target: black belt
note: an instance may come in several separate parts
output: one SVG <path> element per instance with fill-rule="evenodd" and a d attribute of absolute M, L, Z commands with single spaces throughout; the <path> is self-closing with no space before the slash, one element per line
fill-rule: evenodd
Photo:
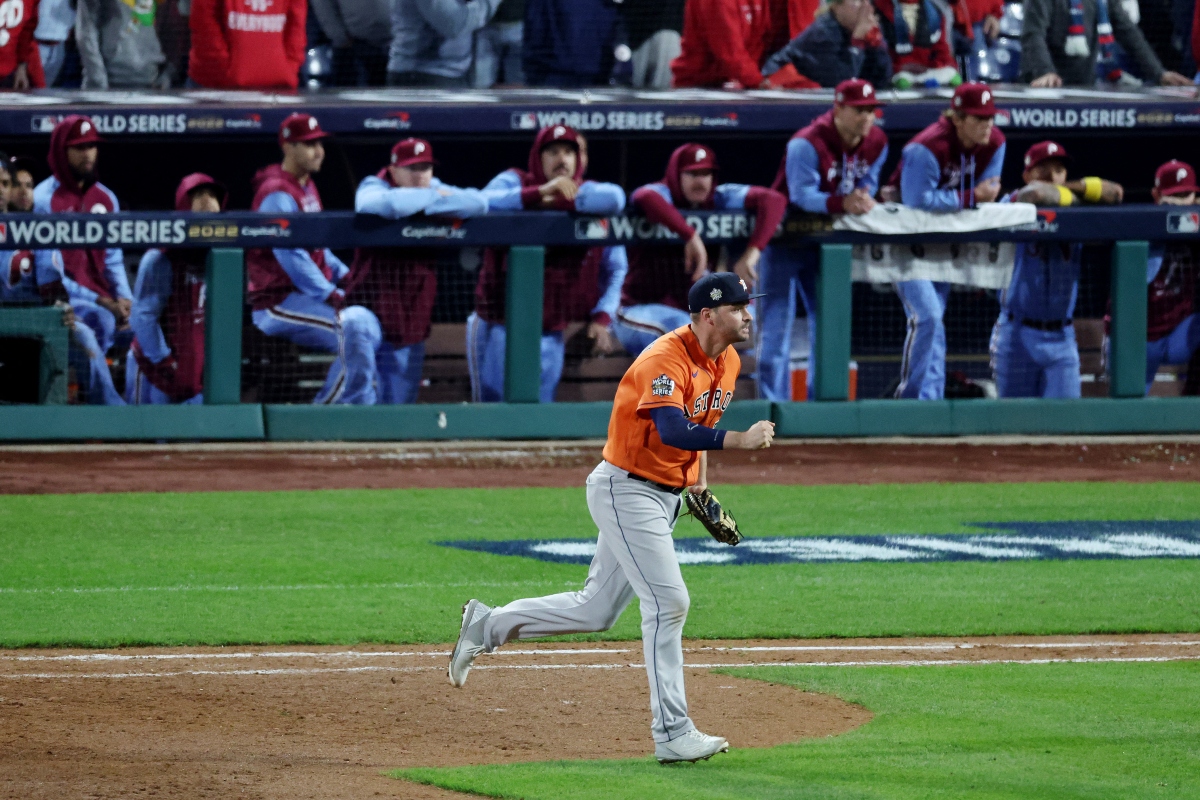
<path fill-rule="evenodd" d="M 1022 318 L 1019 323 L 1023 326 L 1045 332 L 1058 332 L 1073 324 L 1073 320 L 1069 319 L 1041 320 L 1026 318 Z M 1017 319 L 1010 313 L 1008 317 L 1010 321 Z"/>
<path fill-rule="evenodd" d="M 640 475 L 628 471 L 628 477 L 634 480 L 648 484 L 664 492 L 671 493 L 677 495 L 681 492 L 683 487 L 676 487 L 654 481 Z"/>

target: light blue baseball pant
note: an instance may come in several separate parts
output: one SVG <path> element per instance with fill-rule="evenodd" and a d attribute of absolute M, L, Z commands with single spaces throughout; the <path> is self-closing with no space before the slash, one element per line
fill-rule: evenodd
<path fill-rule="evenodd" d="M 382 404 L 406 404 L 415 403 L 421 383 L 425 349 L 424 341 L 403 347 L 395 347 L 384 340 L 376 354 L 376 361 L 379 382 L 378 391 L 378 402 Z"/>
<path fill-rule="evenodd" d="M 106 350 L 101 347 L 93 328 L 77 317 L 73 330 L 73 341 L 68 354 L 69 361 L 75 368 L 84 397 L 89 404 L 98 405 L 122 405 L 126 403 L 115 388 L 105 354 Z M 109 332 L 110 338 L 115 330 L 115 319 L 112 314 L 95 305 L 95 309 L 106 314 L 113 323 L 113 331 Z"/>
<path fill-rule="evenodd" d="M 658 338 L 667 333 L 689 323 L 691 318 L 688 312 L 665 304 L 643 304 L 619 308 L 612 325 L 613 332 L 627 352 L 635 357 Z"/>
<path fill-rule="evenodd" d="M 314 404 L 375 404 L 377 399 L 376 385 L 376 353 L 383 341 L 379 321 L 372 312 L 361 306 L 349 306 L 338 313 L 328 304 L 299 293 L 292 293 L 275 307 L 253 311 L 252 317 L 255 326 L 266 335 L 285 338 L 298 345 L 337 354 L 322 388 L 314 400 Z"/>
<path fill-rule="evenodd" d="M 796 298 L 798 294 L 806 311 L 809 330 L 810 352 L 808 366 L 809 398 L 812 394 L 817 337 L 816 285 L 819 272 L 819 251 L 811 248 L 788 248 L 772 246 L 764 250 L 758 264 L 758 281 L 755 290 L 766 294 L 755 301 L 757 326 L 756 373 L 759 397 L 776 402 L 786 402 L 792 399 L 790 366 L 792 330 L 796 315 Z"/>
<path fill-rule="evenodd" d="M 502 402 L 504 398 L 506 331 L 504 324 L 486 322 L 473 312 L 468 319 L 466 329 L 466 344 L 473 402 Z M 540 353 L 540 377 L 539 402 L 553 402 L 558 384 L 562 375 L 564 356 L 564 342 L 562 333 L 545 333 L 541 336 Z"/>
<path fill-rule="evenodd" d="M 1148 395 L 1155 375 L 1160 365 L 1165 364 L 1179 365 L 1188 363 L 1200 344 L 1200 314 L 1192 314 L 1184 319 L 1171 333 L 1159 340 L 1147 342 L 1146 373 L 1146 391 Z"/>
<path fill-rule="evenodd" d="M 126 365 L 125 402 L 130 405 L 169 405 L 173 403 L 169 395 L 156 387 L 143 376 L 138 363 L 131 350 L 126 358 Z M 203 393 L 198 393 L 192 397 L 179 403 L 181 405 L 203 405 Z"/>
<path fill-rule="evenodd" d="M 992 367 L 998 395 L 1002 398 L 1028 397 L 1072 399 L 1081 397 L 1080 359 L 1073 326 L 1066 326 L 1060 331 L 1043 331 L 1028 327 L 1008 318 L 1007 313 L 1002 312 L 994 327 L 990 345 Z"/>
<path fill-rule="evenodd" d="M 895 283 L 894 287 L 902 302 L 907 316 L 907 331 L 902 358 L 900 382 L 896 392 L 896 398 L 917 399 L 940 399 L 944 398 L 945 376 L 946 339 L 943 320 L 950 288 L 950 283 L 925 280 L 915 280 Z"/>

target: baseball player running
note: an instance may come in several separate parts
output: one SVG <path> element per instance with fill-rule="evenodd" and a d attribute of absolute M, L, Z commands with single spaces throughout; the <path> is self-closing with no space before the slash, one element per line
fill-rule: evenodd
<path fill-rule="evenodd" d="M 731 345 L 749 338 L 751 321 L 746 284 L 731 272 L 703 276 L 688 293 L 691 322 L 658 339 L 637 358 L 619 383 L 601 463 L 586 480 L 588 509 L 599 529 L 596 553 L 581 591 L 515 601 L 494 609 L 472 598 L 464 607 L 461 630 L 448 667 L 450 683 L 462 687 L 475 657 L 513 640 L 610 629 L 636 593 L 641 606 L 644 655 L 651 697 L 652 730 L 656 757 L 662 763 L 702 760 L 729 749 L 725 738 L 700 733 L 688 716 L 684 689 L 682 631 L 690 601 L 671 539 L 683 492 L 702 493 L 706 487 L 706 453 L 717 448 L 759 449 L 771 446 L 774 424 L 764 419 L 743 432 L 719 431 L 714 428 L 732 397 L 741 359 Z"/>
<path fill-rule="evenodd" d="M 933 212 L 950 212 L 974 208 L 979 203 L 995 201 L 1000 194 L 1000 176 L 1005 153 L 1005 137 L 993 124 L 997 111 L 992 88 L 980 83 L 965 83 L 955 90 L 949 110 L 936 122 L 924 129 L 905 146 L 899 166 L 889 181 L 893 191 L 897 189 L 903 205 Z M 895 396 L 899 398 L 938 399 L 944 398 L 946 341 L 943 319 L 951 284 L 926 280 L 898 281 L 894 287 L 903 304 L 908 320 L 899 385 Z"/>
<path fill-rule="evenodd" d="M 807 212 L 821 214 L 864 214 L 876 206 L 873 198 L 879 186 L 881 170 L 888 154 L 887 135 L 875 125 L 877 109 L 882 105 L 869 81 L 853 79 L 841 82 L 835 89 L 833 108 L 796 133 L 789 142 L 772 188 L 787 193 L 791 203 Z M 758 289 L 766 295 L 757 305 L 758 326 L 758 385 L 760 397 L 774 401 L 792 401 L 790 366 L 792 328 L 796 314 L 796 296 L 798 292 L 807 312 L 810 342 L 809 385 L 814 374 L 816 343 L 816 283 L 820 256 L 816 247 L 771 247 L 767 250 L 760 264 Z"/>
<path fill-rule="evenodd" d="M 731 270 L 748 281 L 754 280 L 761 255 L 786 212 L 786 197 L 762 186 L 716 182 L 718 167 L 713 148 L 692 142 L 676 149 L 670 157 L 663 180 L 636 189 L 631 199 L 650 221 L 662 225 L 685 241 L 684 247 L 644 246 L 628 248 L 629 270 L 623 283 L 621 304 L 612 328 L 626 351 L 635 356 L 658 337 L 688 322 L 687 295 L 691 284 L 706 272 L 710 263 L 715 263 L 719 246 L 706 247 L 699 233 L 693 230 L 681 212 L 688 209 L 721 210 L 745 210 L 755 215 L 755 226 L 744 252 Z"/>
<path fill-rule="evenodd" d="M 991 340 L 992 367 L 999 397 L 1080 398 L 1080 362 L 1072 319 L 1078 292 L 1082 253 L 1082 243 L 1047 243 L 1031 242 L 1018 245 L 1011 282 L 1001 296 L 1001 310 Z M 1005 200 L 1048 206 L 1070 206 L 1081 200 L 1116 204 L 1124 198 L 1121 185 L 1092 176 L 1073 181 L 1067 181 L 1068 153 L 1061 144 L 1047 140 L 1033 145 L 1024 156 L 1023 188 L 1012 193 Z"/>
<path fill-rule="evenodd" d="M 371 311 L 361 306 L 347 305 L 344 291 L 337 285 L 350 270 L 329 248 L 307 250 L 298 248 L 247 249 L 248 291 L 254 325 L 266 335 L 286 338 L 298 345 L 338 354 L 314 403 L 375 404 L 376 352 L 383 342 L 379 321 Z M 276 213 L 320 212 L 323 207 L 312 175 L 319 172 L 324 158 L 323 139 L 327 137 L 314 116 L 293 112 L 280 124 L 279 139 L 283 161 L 263 168 L 254 177 L 253 211 Z"/>

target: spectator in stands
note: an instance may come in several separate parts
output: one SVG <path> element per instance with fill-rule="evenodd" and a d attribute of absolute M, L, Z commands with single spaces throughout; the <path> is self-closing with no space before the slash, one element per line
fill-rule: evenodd
<path fill-rule="evenodd" d="M 0 87 L 22 91 L 32 88 L 43 88 L 45 83 L 40 54 L 35 39 L 35 30 L 38 25 L 38 7 L 34 1 L 10 0 L 2 7 L 5 13 L 0 13 Z"/>
<path fill-rule="evenodd" d="M 11 181 L 8 193 L 7 204 L 9 211 L 27 213 L 33 210 L 34 198 L 35 174 L 32 160 L 21 157 L 12 157 L 8 163 L 8 171 Z"/>
<path fill-rule="evenodd" d="M 1080 398 L 1080 362 L 1072 320 L 1078 292 L 1082 255 L 1082 243 L 1031 242 L 1018 245 L 1011 282 L 1002 294 L 1000 315 L 995 325 L 990 346 L 994 376 L 999 397 Z M 1023 178 L 1026 185 L 1005 199 L 1045 206 L 1070 206 L 1078 202 L 1119 203 L 1123 198 L 1123 189 L 1119 184 L 1093 177 L 1067 181 L 1069 155 L 1061 144 L 1045 140 L 1032 146 L 1025 155 Z"/>
<path fill-rule="evenodd" d="M 357 248 L 347 281 L 347 301 L 369 307 L 380 320 L 383 342 L 376 356 L 379 403 L 415 403 L 421 381 L 425 342 L 429 337 L 437 288 L 437 263 L 447 248 Z M 390 163 L 376 174 L 360 182 L 355 199 L 355 212 L 396 219 L 420 215 L 466 218 L 487 213 L 488 203 L 480 190 L 451 187 L 434 177 L 434 156 L 429 141 L 411 138 L 398 142 L 391 150 Z"/>
<path fill-rule="evenodd" d="M 912 86 L 937 86 L 958 85 L 961 81 L 951 43 L 953 21 L 948 8 L 945 12 L 932 0 L 874 0 L 880 15 L 881 30 L 889 48 L 893 72 L 892 81 L 897 88 L 908 88 Z"/>
<path fill-rule="evenodd" d="M 392 37 L 389 0 L 311 0 L 312 11 L 333 47 L 334 84 L 341 86 L 382 86 L 386 81 L 388 52 Z"/>
<path fill-rule="evenodd" d="M 34 36 L 37 42 L 46 86 L 51 87 L 56 85 L 66 57 L 66 41 L 70 36 L 74 27 L 77 12 L 71 0 L 40 0 L 37 4 L 38 21 Z"/>
<path fill-rule="evenodd" d="M 1093 86 L 1099 76 L 1108 82 L 1138 83 L 1121 70 L 1116 61 L 1114 42 L 1126 50 L 1138 67 L 1143 81 L 1158 85 L 1189 85 L 1192 81 L 1178 73 L 1166 71 L 1139 29 L 1130 19 L 1119 0 L 1025 0 L 1022 36 L 1021 77 L 1035 87 Z"/>
<path fill-rule="evenodd" d="M 768 86 L 760 69 L 776 38 L 776 29 L 772 24 L 769 0 L 691 0 L 686 4 L 680 56 L 671 63 L 675 87 L 756 88 Z"/>
<path fill-rule="evenodd" d="M 474 47 L 474 59 L 472 85 L 479 89 L 487 89 L 498 84 L 506 86 L 519 86 L 525 83 L 523 67 L 523 40 L 524 34 L 525 0 L 501 0 L 501 4 L 488 24 L 476 33 Z"/>
<path fill-rule="evenodd" d="M 683 27 L 685 0 L 625 0 L 620 7 L 624 17 L 629 46 L 632 50 L 632 84 L 635 88 L 670 89 L 672 79 L 671 62 L 681 54 L 681 36 Z"/>
<path fill-rule="evenodd" d="M 254 325 L 266 335 L 285 338 L 298 345 L 337 355 L 313 403 L 375 404 L 376 353 L 383 342 L 378 319 L 366 307 L 347 305 L 344 291 L 337 285 L 350 270 L 330 249 L 256 248 L 247 250 L 248 291 Z M 313 213 L 324 210 L 312 176 L 320 171 L 325 155 L 322 140 L 327 137 L 314 116 L 293 112 L 280 125 L 279 140 L 283 155 L 282 163 L 264 167 L 255 176 L 252 210 L 275 214 Z"/>
<path fill-rule="evenodd" d="M 760 256 L 786 213 L 787 199 L 777 191 L 763 187 L 717 182 L 718 164 L 712 148 L 690 142 L 672 152 L 663 180 L 646 185 L 633 192 L 632 204 L 652 222 L 663 226 L 686 242 L 683 247 L 645 246 L 629 248 L 627 273 L 613 330 L 625 349 L 634 357 L 660 336 L 690 322 L 687 300 L 689 288 L 715 264 L 720 247 L 706 247 L 699 233 L 688 224 L 680 210 L 744 210 L 755 216 L 755 227 L 750 236 L 749 244 L 732 269 L 748 283 L 753 282 Z"/>
<path fill-rule="evenodd" d="M 905 146 L 898 166 L 888 183 L 899 189 L 900 201 L 907 206 L 933 212 L 953 212 L 996 200 L 1000 191 L 1000 178 L 1006 146 L 1004 136 L 994 125 L 996 110 L 993 91 L 985 84 L 967 83 L 955 89 L 950 108 L 939 120 L 923 130 Z M 940 399 L 944 398 L 946 341 L 943 319 L 951 284 L 926 280 L 897 281 L 895 288 L 905 308 L 908 324 L 896 397 L 914 399 Z"/>
<path fill-rule="evenodd" d="M 152 0 L 136 0 L 128 3 L 123 0 L 77 0 L 75 35 L 83 70 L 82 89 L 136 88 L 170 88 L 171 76 L 165 68 L 166 60 L 155 29 L 157 4 Z"/>
<path fill-rule="evenodd" d="M 973 32 L 983 36 L 988 43 L 993 42 L 1000 36 L 1000 21 L 1004 14 L 1004 0 L 966 0 L 969 19 Z"/>
<path fill-rule="evenodd" d="M 880 31 L 878 18 L 870 0 L 833 0 L 807 29 L 767 61 L 762 70 L 771 86 L 798 88 L 821 86 L 831 88 L 846 80 L 861 78 L 879 88 L 889 85 L 892 71 L 890 56 Z"/>
<path fill-rule="evenodd" d="M 126 362 L 125 400 L 130 404 L 202 404 L 205 339 L 204 293 L 208 248 L 147 249 L 139 264 L 130 323 L 135 335 Z M 175 206 L 176 211 L 216 214 L 225 208 L 227 188 L 206 174 L 194 173 L 183 178 L 176 191 Z"/>
<path fill-rule="evenodd" d="M 614 63 L 613 41 L 617 22 L 617 12 L 612 0 L 526 0 L 523 52 L 523 66 L 526 83 L 531 86 L 578 88 L 607 83 Z"/>
<path fill-rule="evenodd" d="M 789 142 L 772 188 L 787 193 L 791 204 L 811 214 L 863 214 L 874 208 L 881 170 L 888 154 L 887 135 L 875 125 L 877 109 L 882 105 L 870 82 L 854 78 L 839 84 L 835 89 L 833 108 L 796 133 Z M 816 346 L 816 283 L 819 267 L 819 251 L 815 248 L 770 246 L 761 261 L 758 289 L 766 295 L 757 302 L 759 397 L 778 402 L 793 400 L 790 367 L 792 328 L 795 319 L 797 292 L 807 312 L 810 348 L 808 386 L 813 380 Z"/>
<path fill-rule="evenodd" d="M 609 346 L 609 328 L 627 266 L 623 248 L 559 246 L 547 248 L 545 256 L 541 356 L 540 402 L 552 402 L 561 376 L 564 356 L 564 331 L 571 322 L 589 322 L 588 334 L 602 349 Z M 583 180 L 587 165 L 586 148 L 581 136 L 571 127 L 556 125 L 540 130 L 530 151 L 526 170 L 510 169 L 497 175 L 484 189 L 490 211 L 561 210 L 603 215 L 620 213 L 625 207 L 625 194 L 618 185 Z M 467 349 L 473 400 L 487 402 L 503 401 L 505 362 L 505 290 L 509 255 L 506 249 L 488 248 L 485 252 L 476 293 L 475 310 L 467 321 Z"/>
<path fill-rule="evenodd" d="M 124 265 L 123 251 L 119 248 L 97 249 L 40 250 L 35 255 L 37 273 L 48 276 L 52 270 L 59 272 L 76 318 L 88 328 L 81 339 L 89 360 L 87 385 L 90 403 L 120 405 L 124 402 L 115 389 L 104 357 L 114 344 L 118 329 L 127 329 L 132 298 Z M 52 131 L 48 159 L 52 174 L 36 186 L 34 192 L 34 211 L 41 214 L 62 213 L 112 213 L 121 209 L 114 193 L 97 180 L 98 144 L 102 141 L 92 120 L 86 116 L 70 115 L 58 123 Z"/>
<path fill-rule="evenodd" d="M 471 64 L 474 32 L 486 25 L 498 8 L 500 0 L 396 0 L 392 6 L 392 39 L 388 63 L 388 84 L 394 86 L 460 88 L 469 86 L 468 70 Z"/>
<path fill-rule="evenodd" d="M 1159 367 L 1164 364 L 1187 365 L 1200 347 L 1200 315 L 1196 311 L 1197 272 L 1200 267 L 1200 247 L 1194 241 L 1178 242 L 1156 242 L 1151 245 L 1147 274 L 1148 292 L 1146 391 L 1148 395 Z M 1159 167 L 1156 173 L 1152 196 L 1157 204 L 1191 206 L 1196 203 L 1198 187 L 1193 166 L 1173 159 Z"/>
<path fill-rule="evenodd" d="M 225 89 L 293 89 L 297 87 L 307 44 L 307 1 L 300 0 L 192 0 L 189 24 L 192 38 L 189 59 L 189 84 L 197 87 Z"/>

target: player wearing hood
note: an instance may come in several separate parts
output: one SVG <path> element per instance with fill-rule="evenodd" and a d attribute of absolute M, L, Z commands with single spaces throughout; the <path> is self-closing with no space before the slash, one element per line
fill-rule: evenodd
<path fill-rule="evenodd" d="M 90 329 L 92 336 L 85 335 L 79 340 L 88 354 L 89 400 L 97 404 L 120 405 L 124 402 L 114 388 L 107 368 L 99 365 L 113 345 L 118 328 L 127 328 L 132 299 L 124 264 L 123 251 L 119 248 L 101 249 L 40 250 L 35 255 L 39 272 L 59 271 L 76 318 Z M 98 143 L 102 141 L 92 120 L 85 116 L 71 115 L 59 122 L 52 131 L 48 160 L 52 174 L 34 188 L 34 211 L 41 214 L 64 213 L 109 213 L 121 210 L 115 194 L 97 180 Z"/>
<path fill-rule="evenodd" d="M 882 105 L 871 83 L 861 79 L 850 79 L 836 85 L 833 108 L 796 133 L 789 141 L 772 188 L 787 193 L 790 203 L 806 212 L 818 214 L 862 214 L 872 210 L 888 148 L 886 134 L 875 125 L 877 109 Z M 808 381 L 811 387 L 816 349 L 816 286 L 820 257 L 818 248 L 772 246 L 761 261 L 759 289 L 766 295 L 757 303 L 758 338 L 757 369 L 759 397 L 780 403 L 793 400 L 790 367 L 792 328 L 796 315 L 797 293 L 805 308 L 808 322 L 810 350 Z"/>
<path fill-rule="evenodd" d="M 911 140 L 903 150 L 901 160 L 889 183 L 898 188 L 902 204 L 930 212 L 953 212 L 977 207 L 977 203 L 994 202 L 1000 193 L 1000 176 L 1006 148 L 1004 135 L 993 124 L 997 112 L 993 90 L 984 84 L 966 83 L 955 89 L 949 111 Z M 924 280 L 899 281 L 894 286 L 905 308 L 908 325 L 896 398 L 939 399 L 944 398 L 946 341 L 943 319 L 951 285 L 947 282 Z"/>
<path fill-rule="evenodd" d="M 652 222 L 663 226 L 685 241 L 685 247 L 641 246 L 628 249 L 629 269 L 622 288 L 621 304 L 613 324 L 614 333 L 629 353 L 636 356 L 658 337 L 690 322 L 687 299 L 690 287 L 716 262 L 719 246 L 706 246 L 698 233 L 688 223 L 681 210 L 745 210 L 755 215 L 756 222 L 747 247 L 732 270 L 745 280 L 752 282 L 760 256 L 786 212 L 787 200 L 781 193 L 764 187 L 717 182 L 718 166 L 714 151 L 705 145 L 690 143 L 677 148 L 670 157 L 663 180 L 638 188 L 632 195 L 632 203 Z"/>
<path fill-rule="evenodd" d="M 540 402 L 552 402 L 562 373 L 564 350 L 563 330 L 573 321 L 590 321 L 588 333 L 601 350 L 611 347 L 609 328 L 619 300 L 620 289 L 627 267 L 624 247 L 551 246 L 545 249 Z M 615 184 L 586 181 L 587 153 L 585 139 L 569 126 L 557 125 L 540 130 L 531 149 L 526 171 L 514 168 L 498 174 L 483 190 L 491 210 L 560 210 L 602 215 L 621 213 L 625 204 L 625 192 Z M 467 351 L 474 400 L 488 402 L 503 400 L 506 337 L 504 319 L 508 249 L 490 248 L 486 250 L 477 288 L 475 310 L 467 323 Z"/>
<path fill-rule="evenodd" d="M 1001 308 L 989 345 L 998 396 L 1008 397 L 1077 398 L 1081 395 L 1080 361 L 1072 319 L 1078 293 L 1083 245 L 1077 242 L 1028 242 L 1017 244 L 1014 267 L 1008 288 L 1001 294 Z M 1070 206 L 1077 202 L 1118 203 L 1123 199 L 1123 186 L 1093 176 L 1074 181 L 1067 181 L 1068 151 L 1059 143 L 1045 140 L 1030 147 L 1024 157 L 1023 187 L 1011 193 L 1004 201 L 1027 202 L 1043 206 Z"/>
<path fill-rule="evenodd" d="M 266 335 L 285 338 L 301 346 L 338 354 L 314 403 L 375 404 L 376 352 L 383 341 L 378 320 L 372 312 L 360 306 L 347 305 L 345 293 L 338 285 L 350 270 L 330 249 L 256 248 L 247 251 L 249 301 L 255 326 Z M 321 167 L 324 157 L 323 139 L 327 136 L 313 116 L 293 112 L 281 123 L 279 139 L 284 155 L 282 163 L 262 168 L 255 176 L 252 210 L 266 213 L 285 214 L 322 211 L 322 202 L 312 177 Z"/>
<path fill-rule="evenodd" d="M 426 338 L 430 335 L 432 314 L 437 290 L 437 264 L 446 248 L 394 248 L 357 248 L 346 284 L 348 301 L 369 307 L 378 316 L 384 340 L 376 356 L 380 403 L 415 403 L 421 378 Z M 355 199 L 355 211 L 397 220 L 419 214 L 466 218 L 487 213 L 488 202 L 480 190 L 451 187 L 433 176 L 435 162 L 430 142 L 409 137 L 393 146 L 389 165 L 360 182 Z"/>
<path fill-rule="evenodd" d="M 205 274 L 209 250 L 205 248 L 148 249 L 139 264 L 130 323 L 135 334 L 126 363 L 126 401 L 131 404 L 202 404 L 205 322 Z M 225 208 L 227 188 L 206 174 L 194 173 L 183 178 L 175 193 L 175 210 L 217 214 Z"/>

